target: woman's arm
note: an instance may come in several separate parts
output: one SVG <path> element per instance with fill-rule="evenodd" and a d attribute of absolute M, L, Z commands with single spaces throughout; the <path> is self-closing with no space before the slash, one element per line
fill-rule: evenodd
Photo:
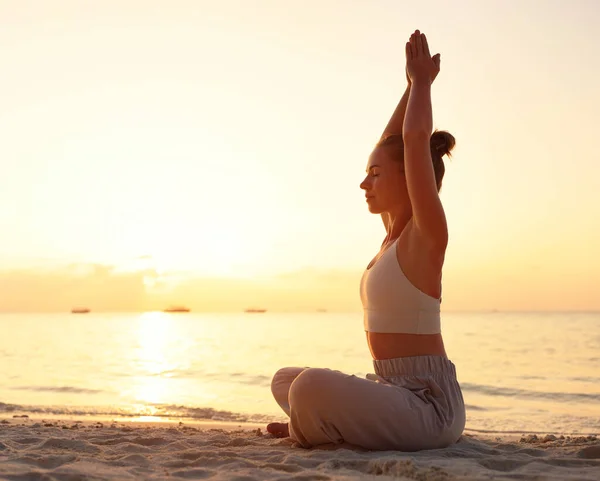
<path fill-rule="evenodd" d="M 391 135 L 402 135 L 403 127 L 411 86 L 410 80 L 406 88 L 387 125 L 381 137 L 382 140 Z"/>
<path fill-rule="evenodd" d="M 403 135 L 403 129 L 412 83 L 407 70 L 406 72 L 407 86 L 403 94 L 382 134 L 381 139 L 382 140 L 391 135 Z M 389 222 L 388 219 L 390 214 L 386 213 L 382 213 L 381 216 L 384 226 L 387 232 Z M 439 72 L 440 54 L 437 54 L 432 57 L 433 62 L 437 65 Z M 431 81 L 433 82 L 437 73 L 436 72 Z"/>
<path fill-rule="evenodd" d="M 403 128 L 408 102 L 412 83 L 407 70 L 406 72 L 407 86 L 389 121 L 388 122 L 381 137 L 383 139 L 391 135 L 401 135 L 403 132 Z M 440 54 L 436 54 L 432 58 L 435 65 L 437 65 L 439 73 Z M 431 83 L 435 79 L 436 73 L 431 80 Z"/>
<path fill-rule="evenodd" d="M 403 130 L 403 126 L 409 98 L 411 86 L 410 77 L 409 79 L 407 74 L 407 86 L 404 93 L 401 98 L 392 115 L 381 136 L 381 140 L 382 140 L 391 135 L 401 135 Z M 382 221 L 387 233 L 389 222 L 389 214 L 385 212 L 381 214 Z"/>
<path fill-rule="evenodd" d="M 407 67 L 412 83 L 403 130 L 405 172 L 408 192 L 412 207 L 414 223 L 422 235 L 434 246 L 445 249 L 448 239 L 448 233 L 445 215 L 437 189 L 430 147 L 430 139 L 433 128 L 431 94 L 431 85 L 440 67 L 430 55 L 426 37 L 417 30 L 406 45 Z"/>

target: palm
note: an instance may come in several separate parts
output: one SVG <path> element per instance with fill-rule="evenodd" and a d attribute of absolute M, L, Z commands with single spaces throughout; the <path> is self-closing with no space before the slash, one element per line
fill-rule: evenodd
<path fill-rule="evenodd" d="M 409 41 L 406 45 L 406 75 L 409 82 L 413 83 L 416 81 L 427 81 L 431 83 L 435 80 L 440 70 L 440 54 L 431 56 L 428 45 L 427 40 L 425 35 L 416 30 L 411 36 Z"/>
<path fill-rule="evenodd" d="M 431 80 L 433 82 L 437 76 L 440 70 L 440 53 L 433 55 L 432 59 L 437 66 L 437 71 L 434 76 Z M 407 81 L 410 85 L 411 79 L 408 72 L 408 68 L 406 68 L 405 71 Z"/>

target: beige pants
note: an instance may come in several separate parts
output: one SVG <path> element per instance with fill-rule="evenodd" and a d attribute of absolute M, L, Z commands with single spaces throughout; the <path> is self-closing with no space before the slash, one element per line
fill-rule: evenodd
<path fill-rule="evenodd" d="M 454 365 L 447 358 L 436 356 L 412 357 L 373 361 L 376 374 L 369 374 L 366 379 L 328 369 L 291 367 L 280 369 L 272 379 L 272 392 L 277 402 L 290 418 L 289 428 L 291 437 L 304 447 L 310 447 L 322 444 L 345 442 L 371 450 L 390 450 L 413 451 L 446 447 L 459 439 L 465 426 L 465 410 L 463 398 L 457 379 Z"/>

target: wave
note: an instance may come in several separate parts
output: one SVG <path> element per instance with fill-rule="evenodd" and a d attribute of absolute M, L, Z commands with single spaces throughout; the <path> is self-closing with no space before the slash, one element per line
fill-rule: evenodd
<path fill-rule="evenodd" d="M 600 377 L 587 376 L 585 377 L 568 377 L 567 379 L 571 381 L 589 383 L 600 383 Z"/>
<path fill-rule="evenodd" d="M 132 408 L 69 406 L 48 406 L 12 404 L 0 402 L 0 413 L 66 416 L 74 416 L 107 417 L 111 416 L 125 418 L 150 417 L 195 420 L 232 422 L 263 423 L 281 420 L 283 416 L 278 416 L 259 414 L 249 414 L 239 413 L 207 407 L 203 408 L 186 406 L 151 404 L 140 407 Z"/>
<path fill-rule="evenodd" d="M 94 389 L 80 388 L 70 386 L 17 386 L 9 389 L 16 390 L 20 390 L 40 392 L 57 392 L 62 393 L 85 394 L 96 394 L 101 393 L 106 391 Z"/>
<path fill-rule="evenodd" d="M 184 379 L 196 379 L 213 380 L 260 386 L 270 386 L 272 376 L 260 375 L 261 374 L 254 375 L 242 372 L 213 372 L 202 370 L 169 369 L 160 372 L 152 373 L 143 372 L 135 373 L 127 372 L 113 373 L 114 376 L 127 378 L 139 376 L 148 377 L 164 377 Z"/>
<path fill-rule="evenodd" d="M 465 431 L 471 432 L 475 432 L 485 434 L 519 434 L 523 435 L 530 434 L 541 434 L 545 435 L 550 434 L 562 435 L 581 436 L 596 436 L 600 435 L 599 433 L 595 432 L 574 432 L 552 431 L 545 430 L 545 431 L 516 430 L 500 430 L 484 429 L 480 429 L 465 427 Z"/>
<path fill-rule="evenodd" d="M 471 383 L 461 383 L 461 389 L 466 392 L 475 392 L 491 396 L 506 397 L 515 397 L 533 399 L 542 399 L 563 402 L 570 402 L 574 401 L 585 402 L 600 402 L 600 393 L 580 393 L 558 392 L 553 392 L 535 391 L 517 388 L 500 387 L 494 386 Z"/>
<path fill-rule="evenodd" d="M 469 404 L 465 404 L 465 407 L 467 411 L 474 411 L 485 412 L 494 411 L 494 412 L 511 409 L 508 407 L 503 407 L 495 406 L 491 408 L 489 408 L 477 405 Z"/>

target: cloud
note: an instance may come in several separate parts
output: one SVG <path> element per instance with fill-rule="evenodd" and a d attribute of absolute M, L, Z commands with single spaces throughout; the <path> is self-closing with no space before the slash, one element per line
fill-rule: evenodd
<path fill-rule="evenodd" d="M 310 269 L 287 273 L 267 278 L 253 278 L 239 279 L 195 276 L 190 274 L 173 273 L 157 274 L 154 270 L 124 271 L 110 265 L 78 263 L 50 269 L 21 269 L 0 272 L 0 311 L 67 312 L 74 307 L 87 307 L 94 311 L 133 311 L 160 310 L 171 304 L 183 304 L 195 311 L 240 311 L 247 307 L 264 307 L 270 310 L 289 311 L 325 309 L 338 311 L 359 310 L 358 288 L 359 274 L 343 271 Z"/>
<path fill-rule="evenodd" d="M 124 270 L 111 265 L 87 263 L 75 263 L 53 268 L 24 269 L 0 271 L 0 312 L 67 312 L 74 307 L 88 307 L 93 311 L 136 311 L 161 310 L 170 305 L 184 305 L 196 312 L 239 312 L 248 307 L 262 307 L 272 311 L 314 311 L 320 309 L 360 313 L 359 285 L 361 273 L 349 270 L 308 268 L 266 277 L 242 278 L 202 277 L 195 273 L 177 271 L 157 273 L 154 269 Z M 506 310 L 591 310 L 600 308 L 596 291 L 598 275 L 588 271 L 574 273 L 549 271 L 547 266 L 540 270 L 528 269 L 528 273 L 509 265 L 503 266 L 489 266 L 486 276 L 481 274 L 486 266 L 475 269 L 458 268 L 450 269 L 444 277 L 443 310 L 475 310 L 495 308 Z"/>
<path fill-rule="evenodd" d="M 52 269 L 23 269 L 0 272 L 0 291 L 3 295 L 0 299 L 0 311 L 31 311 L 44 312 L 67 311 L 76 306 L 85 306 L 97 310 L 135 310 L 141 308 L 146 301 L 146 293 L 143 282 L 144 272 L 115 273 L 113 266 L 98 264 L 71 264 L 66 266 Z"/>

